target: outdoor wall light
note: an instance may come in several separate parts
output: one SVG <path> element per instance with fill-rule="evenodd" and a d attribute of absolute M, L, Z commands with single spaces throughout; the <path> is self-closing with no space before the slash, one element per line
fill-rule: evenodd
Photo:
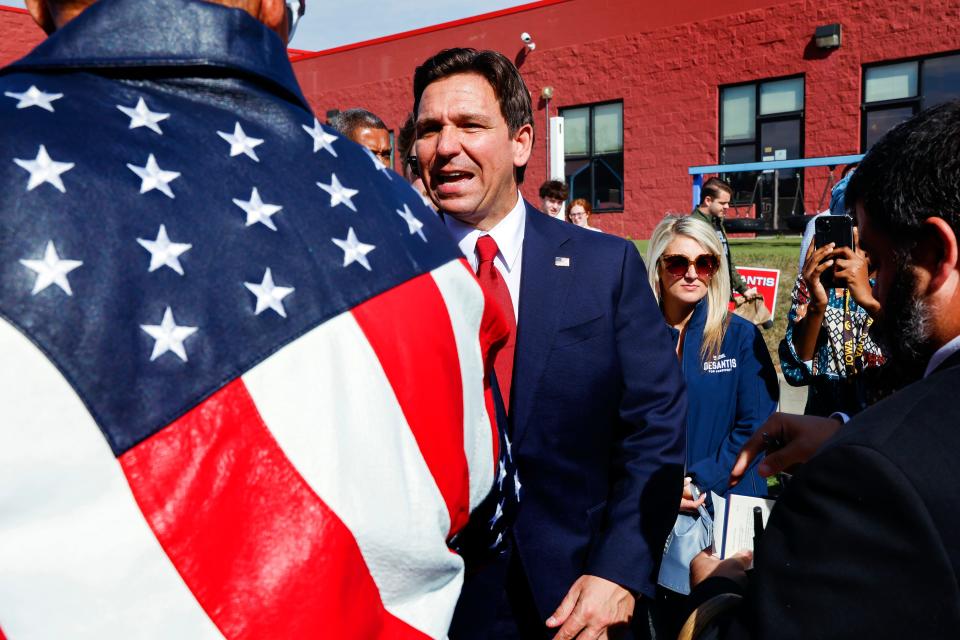
<path fill-rule="evenodd" d="M 553 98 L 554 92 L 554 88 L 551 86 L 546 86 L 542 88 L 541 95 L 545 100 L 549 100 Z"/>
<path fill-rule="evenodd" d="M 534 51 L 536 47 L 536 44 L 533 40 L 531 35 L 527 32 L 523 32 L 520 37 L 521 40 L 525 45 L 530 52 Z"/>
<path fill-rule="evenodd" d="M 841 24 L 835 23 L 816 27 L 814 36 L 816 47 L 823 49 L 839 48 L 841 44 Z"/>

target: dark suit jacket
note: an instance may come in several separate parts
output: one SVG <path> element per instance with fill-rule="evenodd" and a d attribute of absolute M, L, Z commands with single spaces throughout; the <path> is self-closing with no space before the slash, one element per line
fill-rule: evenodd
<path fill-rule="evenodd" d="M 527 204 L 519 309 L 518 333 L 510 415 L 513 451 L 522 484 L 520 507 L 513 531 L 515 544 L 542 619 L 550 615 L 576 579 L 585 573 L 607 578 L 637 593 L 652 597 L 665 538 L 675 519 L 682 485 L 686 400 L 682 377 L 673 344 L 647 281 L 646 271 L 634 244 L 618 237 L 583 229 L 548 217 Z"/>
<path fill-rule="evenodd" d="M 746 601 L 727 636 L 733 638 L 960 638 L 960 535 L 960 493 L 955 485 L 960 449 L 960 404 L 953 395 L 960 386 L 960 357 L 958 353 L 929 376 L 855 416 L 795 477 L 772 514 L 758 551 Z"/>

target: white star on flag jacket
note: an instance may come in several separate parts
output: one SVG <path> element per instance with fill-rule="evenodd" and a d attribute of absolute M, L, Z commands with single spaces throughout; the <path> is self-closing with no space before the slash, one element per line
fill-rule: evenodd
<path fill-rule="evenodd" d="M 405 182 L 360 148 L 317 123 L 300 91 L 280 40 L 245 12 L 194 0 L 100 0 L 0 76 L 0 402 L 6 413 L 0 431 L 0 638 L 444 638 L 463 580 L 463 560 L 447 546 L 495 484 L 500 455 L 489 376 L 484 373 L 507 329 L 435 216 Z"/>

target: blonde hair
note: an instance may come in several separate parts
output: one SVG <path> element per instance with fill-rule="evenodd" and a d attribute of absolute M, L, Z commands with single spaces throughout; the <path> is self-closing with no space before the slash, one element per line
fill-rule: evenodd
<path fill-rule="evenodd" d="M 659 271 L 659 261 L 669 244 L 678 236 L 685 236 L 697 242 L 707 252 L 718 258 L 719 268 L 707 285 L 707 317 L 700 354 L 703 362 L 717 355 L 720 351 L 729 319 L 728 308 L 731 288 L 726 258 L 720 242 L 713 228 L 702 220 L 686 215 L 667 215 L 656 227 L 648 244 L 647 259 L 648 279 L 658 303 L 662 304 Z"/>

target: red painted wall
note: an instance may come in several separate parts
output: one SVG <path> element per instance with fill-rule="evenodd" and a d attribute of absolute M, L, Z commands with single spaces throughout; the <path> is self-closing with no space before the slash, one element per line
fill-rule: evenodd
<path fill-rule="evenodd" d="M 537 186 L 545 179 L 545 113 L 539 90 L 548 84 L 556 89 L 551 114 L 559 107 L 619 99 L 624 102 L 625 211 L 595 215 L 592 221 L 606 231 L 636 238 L 646 237 L 665 212 L 690 210 L 690 165 L 715 164 L 718 160 L 718 86 L 803 73 L 806 79 L 805 150 L 806 157 L 860 153 L 860 88 L 862 64 L 960 49 L 953 30 L 960 21 L 960 0 L 915 0 L 907 4 L 888 0 L 739 0 L 720 3 L 701 0 L 679 0 L 657 4 L 627 0 L 568 0 L 544 3 L 516 13 L 299 60 L 293 66 L 309 100 L 321 117 L 327 110 L 363 106 L 379 114 L 393 129 L 400 126 L 412 103 L 410 82 L 415 65 L 441 48 L 457 45 L 499 49 L 513 60 L 522 47 L 520 32 L 530 32 L 538 47 L 519 66 L 535 99 L 537 141 L 522 193 L 535 203 Z M 810 44 L 816 26 L 836 22 L 843 24 L 843 47 L 824 56 Z M 827 169 L 811 169 L 806 171 L 806 210 L 816 209 Z"/>
<path fill-rule="evenodd" d="M 45 34 L 34 22 L 27 12 L 22 9 L 4 6 L 0 6 L 0 68 L 20 58 L 30 51 L 45 38 Z"/>

